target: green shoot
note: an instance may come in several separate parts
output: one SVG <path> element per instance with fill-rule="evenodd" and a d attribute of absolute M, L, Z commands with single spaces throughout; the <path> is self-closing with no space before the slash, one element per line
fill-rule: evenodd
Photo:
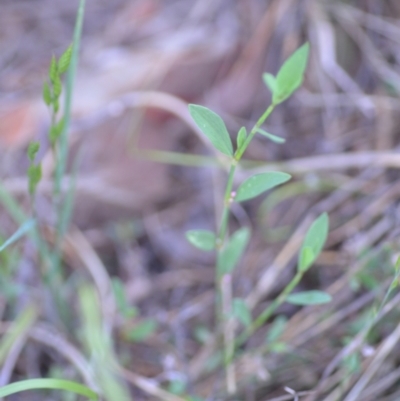
<path fill-rule="evenodd" d="M 231 275 L 242 256 L 250 239 L 250 230 L 246 228 L 238 229 L 228 240 L 228 224 L 232 202 L 241 202 L 252 199 L 271 189 L 288 181 L 292 176 L 283 172 L 271 172 L 254 175 L 246 180 L 234 191 L 234 178 L 237 165 L 257 132 L 276 143 L 283 143 L 284 139 L 268 133 L 261 128 L 276 106 L 293 94 L 303 81 L 309 53 L 309 46 L 308 42 L 292 54 L 284 63 L 276 76 L 266 73 L 263 78 L 272 95 L 272 103 L 257 121 L 248 135 L 245 126 L 240 129 L 236 137 L 237 150 L 233 152 L 230 136 L 223 120 L 214 112 L 202 106 L 189 105 L 189 111 L 196 124 L 217 150 L 229 157 L 231 162 L 225 190 L 223 208 L 217 233 L 201 230 L 191 230 L 186 234 L 188 241 L 198 248 L 207 251 L 216 250 L 217 317 L 221 318 L 224 331 L 226 382 L 228 393 L 233 393 L 236 389 L 234 374 L 228 359 L 233 357 L 232 338 L 235 334 L 229 333 L 231 321 L 227 314 L 230 310 L 244 326 L 245 330 L 235 343 L 241 345 L 249 336 L 269 319 L 274 311 L 285 301 L 304 305 L 329 302 L 330 296 L 322 292 L 312 291 L 305 293 L 291 294 L 307 270 L 317 258 L 325 242 L 328 230 L 328 219 L 326 215 L 320 216 L 309 229 L 300 253 L 298 270 L 296 275 L 269 307 L 265 310 L 252 322 L 251 314 L 243 300 L 239 299 L 232 300 Z"/>

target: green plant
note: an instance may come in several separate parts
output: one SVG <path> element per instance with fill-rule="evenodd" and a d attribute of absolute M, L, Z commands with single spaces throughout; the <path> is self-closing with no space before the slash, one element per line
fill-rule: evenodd
<path fill-rule="evenodd" d="M 215 281 L 216 289 L 216 319 L 220 326 L 215 332 L 223 334 L 223 352 L 218 350 L 210 364 L 210 370 L 223 363 L 225 367 L 227 393 L 234 393 L 236 388 L 234 361 L 242 352 L 240 348 L 259 328 L 269 321 L 282 303 L 287 302 L 297 305 L 313 305 L 329 302 L 331 296 L 320 291 L 294 292 L 295 288 L 321 252 L 327 236 L 329 223 L 327 214 L 322 214 L 311 224 L 299 253 L 297 271 L 294 277 L 265 310 L 255 316 L 244 299 L 233 297 L 232 285 L 233 273 L 248 246 L 251 236 L 250 227 L 242 227 L 231 234 L 229 228 L 230 213 L 233 202 L 246 202 L 290 180 L 290 175 L 284 172 L 271 171 L 249 177 L 236 187 L 235 174 L 245 152 L 255 135 L 259 134 L 278 144 L 285 142 L 284 138 L 269 133 L 262 127 L 276 106 L 288 98 L 302 84 L 310 47 L 307 43 L 300 48 L 283 64 L 276 77 L 265 73 L 263 78 L 272 95 L 272 102 L 249 132 L 244 126 L 238 131 L 235 150 L 225 124 L 220 116 L 205 107 L 193 104 L 189 106 L 191 116 L 216 149 L 228 158 L 230 166 L 219 224 L 215 232 L 204 230 L 191 230 L 186 233 L 188 241 L 202 251 L 216 251 Z M 42 281 L 50 291 L 65 327 L 70 319 L 70 313 L 63 297 L 66 279 L 62 267 L 62 243 L 68 228 L 72 207 L 74 190 L 73 179 L 65 197 L 62 196 L 62 183 L 66 170 L 68 151 L 67 135 L 69 124 L 74 77 L 76 70 L 85 1 L 81 0 L 77 18 L 73 42 L 59 58 L 52 57 L 43 91 L 43 100 L 50 110 L 51 122 L 48 138 L 54 158 L 55 168 L 53 179 L 54 244 L 50 248 L 40 229 L 35 206 L 38 186 L 42 177 L 42 166 L 38 159 L 40 148 L 39 142 L 32 142 L 28 148 L 28 188 L 31 204 L 31 215 L 25 213 L 11 196 L 0 186 L 0 200 L 19 226 L 16 232 L 0 246 L 0 253 L 27 234 L 39 251 Z M 114 352 L 111 334 L 112 324 L 105 320 L 103 292 L 99 297 L 94 286 L 80 283 L 76 290 L 80 315 L 80 329 L 77 336 L 92 359 L 91 371 L 99 382 L 96 391 L 76 382 L 53 378 L 27 380 L 16 382 L 0 388 L 0 397 L 28 390 L 39 389 L 64 390 L 97 400 L 99 394 L 106 399 L 129 400 L 129 391 L 118 377 L 120 362 Z M 119 314 L 122 321 L 120 328 L 124 340 L 138 342 L 146 339 L 158 328 L 155 319 L 144 319 L 134 326 L 131 321 L 138 316 L 138 310 L 130 305 L 126 298 L 124 286 L 118 278 L 110 280 L 110 289 L 115 297 L 106 298 Z M 17 340 L 25 336 L 38 317 L 38 310 L 28 308 L 17 318 L 0 343 L 0 362 L 5 358 Z M 280 315 L 273 321 L 261 352 L 285 352 L 286 344 L 280 340 L 286 324 L 286 319 Z M 187 395 L 186 380 L 179 378 L 169 380 L 169 395 L 180 394 L 193 401 L 198 399 Z M 194 334 L 199 342 L 206 343 L 212 336 L 211 331 L 199 326 Z M 60 109 L 60 99 L 63 92 L 63 75 L 68 73 L 63 113 Z M 205 159 L 200 159 L 195 159 L 201 164 Z M 141 385 L 149 387 L 149 383 Z"/>
<path fill-rule="evenodd" d="M 292 292 L 321 252 L 327 237 L 329 223 L 327 214 L 322 214 L 313 222 L 306 235 L 299 254 L 297 273 L 276 299 L 263 311 L 253 319 L 251 313 L 243 299 L 232 298 L 232 273 L 239 262 L 247 246 L 251 236 L 249 227 L 243 227 L 228 236 L 228 226 L 231 206 L 233 202 L 244 202 L 288 181 L 291 177 L 287 173 L 273 171 L 250 176 L 234 190 L 235 173 L 244 153 L 254 137 L 258 133 L 265 136 L 275 143 L 283 143 L 284 139 L 268 133 L 261 128 L 276 106 L 291 96 L 299 87 L 303 81 L 309 53 L 308 42 L 293 53 L 284 63 L 276 76 L 267 73 L 263 75 L 264 82 L 272 93 L 272 102 L 248 133 L 244 126 L 238 131 L 236 142 L 236 150 L 234 150 L 228 131 L 221 117 L 205 107 L 193 104 L 189 105 L 189 111 L 196 124 L 214 146 L 218 150 L 228 157 L 230 165 L 218 230 L 214 232 L 205 230 L 190 230 L 185 235 L 191 244 L 204 251 L 216 250 L 216 270 L 215 283 L 217 291 L 216 307 L 216 315 L 222 326 L 224 349 L 224 361 L 226 373 L 226 388 L 229 393 L 234 393 L 236 388 L 234 371 L 232 364 L 239 347 L 258 329 L 266 322 L 283 302 L 287 302 L 298 305 L 312 305 L 330 302 L 330 295 L 320 291 Z M 242 323 L 243 329 L 240 335 L 235 339 L 235 325 L 232 321 L 232 316 Z"/>
<path fill-rule="evenodd" d="M 77 16 L 73 45 L 69 46 L 58 60 L 53 56 L 49 67 L 48 78 L 43 87 L 43 100 L 51 111 L 51 125 L 49 131 L 49 139 L 55 158 L 56 170 L 54 176 L 54 204 L 59 220 L 57 224 L 57 240 L 55 249 L 50 251 L 37 226 L 37 220 L 34 202 L 37 188 L 42 176 L 41 162 L 35 162 L 40 146 L 38 142 L 31 142 L 26 153 L 30 162 L 27 173 L 28 179 L 28 191 L 30 196 L 33 218 L 29 218 L 18 205 L 16 201 L 2 188 L 0 188 L 0 200 L 14 219 L 20 224 L 20 228 L 7 240 L 0 247 L 0 253 L 20 239 L 25 235 L 29 235 L 38 247 L 43 262 L 49 266 L 48 270 L 43 272 L 44 282 L 48 284 L 57 303 L 61 306 L 61 300 L 53 278 L 54 272 L 58 271 L 60 260 L 60 250 L 61 240 L 66 228 L 70 206 L 67 201 L 63 204 L 60 197 L 61 187 L 61 180 L 65 171 L 67 151 L 68 148 L 66 138 L 70 114 L 72 90 L 78 55 L 78 51 L 84 14 L 85 0 L 81 0 Z M 98 394 L 86 386 L 73 381 L 48 378 L 44 379 L 32 379 L 11 383 L 0 388 L 0 398 L 27 390 L 44 389 L 62 390 L 78 394 L 94 400 L 98 399 Z M 29 306 L 18 318 L 1 340 L 0 345 L 0 363 L 3 360 L 15 342 L 28 331 L 37 318 L 37 310 Z M 65 109 L 62 117 L 58 117 L 60 106 L 60 97 L 62 90 L 62 75 L 68 72 L 68 80 L 65 103 Z"/>

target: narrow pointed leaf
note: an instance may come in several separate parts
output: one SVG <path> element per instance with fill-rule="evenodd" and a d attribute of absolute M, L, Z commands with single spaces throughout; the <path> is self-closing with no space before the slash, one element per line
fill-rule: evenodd
<path fill-rule="evenodd" d="M 126 297 L 125 290 L 123 285 L 120 279 L 114 276 L 111 281 L 112 288 L 115 300 L 119 311 L 125 318 L 132 319 L 138 315 L 138 310 L 133 306 L 131 306 Z"/>
<path fill-rule="evenodd" d="M 237 138 L 237 149 L 240 149 L 243 145 L 247 137 L 247 132 L 245 127 L 241 127 L 238 133 Z"/>
<path fill-rule="evenodd" d="M 62 390 L 82 395 L 92 400 L 97 400 L 98 398 L 97 394 L 88 387 L 76 382 L 58 379 L 32 379 L 15 382 L 7 385 L 0 388 L 0 398 L 17 393 L 24 391 L 40 389 L 47 389 Z"/>
<path fill-rule="evenodd" d="M 61 118 L 58 123 L 52 126 L 50 130 L 49 137 L 51 144 L 53 145 L 56 143 L 63 131 L 65 123 L 65 119 L 63 118 Z"/>
<path fill-rule="evenodd" d="M 329 219 L 327 214 L 323 213 L 313 222 L 307 232 L 300 250 L 298 261 L 298 271 L 304 272 L 308 270 L 315 261 L 321 252 L 326 241 L 328 233 L 329 227 Z"/>
<path fill-rule="evenodd" d="M 298 266 L 300 271 L 306 271 L 312 264 L 315 260 L 316 258 L 314 253 L 311 247 L 307 246 L 303 248 L 302 249 L 299 256 L 299 262 Z"/>
<path fill-rule="evenodd" d="M 219 274 L 221 275 L 229 273 L 233 271 L 242 256 L 247 245 L 250 237 L 250 230 L 247 228 L 241 228 L 233 234 L 229 241 L 222 249 L 218 256 L 217 265 L 217 269 Z"/>
<path fill-rule="evenodd" d="M 267 334 L 266 339 L 267 342 L 270 343 L 277 341 L 280 338 L 284 331 L 287 324 L 287 319 L 285 316 L 281 315 L 276 318 L 273 323 Z"/>
<path fill-rule="evenodd" d="M 11 245 L 17 241 L 25 235 L 31 230 L 32 230 L 36 223 L 35 219 L 31 219 L 27 221 L 9 238 L 0 246 L 0 252 L 4 251 L 7 247 Z"/>
<path fill-rule="evenodd" d="M 286 139 L 283 138 L 269 133 L 264 130 L 260 128 L 257 131 L 257 132 L 271 140 L 272 142 L 276 143 L 281 144 L 286 142 Z"/>
<path fill-rule="evenodd" d="M 244 300 L 240 298 L 235 298 L 233 301 L 233 313 L 236 318 L 246 327 L 250 327 L 252 323 L 252 317 L 248 307 Z"/>
<path fill-rule="evenodd" d="M 46 105 L 48 106 L 51 104 L 52 100 L 52 98 L 49 86 L 47 82 L 44 82 L 43 87 L 43 91 L 42 93 L 43 99 Z"/>
<path fill-rule="evenodd" d="M 216 149 L 229 156 L 233 156 L 233 149 L 231 140 L 225 124 L 219 115 L 205 107 L 197 105 L 191 104 L 189 106 L 189 111 L 193 119 L 202 132 L 207 136 Z"/>
<path fill-rule="evenodd" d="M 40 143 L 36 141 L 34 141 L 29 144 L 27 152 L 27 155 L 31 163 L 32 162 L 33 162 L 37 154 L 40 149 Z"/>
<path fill-rule="evenodd" d="M 28 177 L 28 186 L 30 195 L 32 195 L 36 192 L 36 188 L 40 181 L 41 181 L 42 175 L 42 171 L 41 164 L 35 165 L 31 164 L 28 168 L 28 173 L 27 171 Z"/>
<path fill-rule="evenodd" d="M 154 333 L 157 328 L 157 322 L 153 319 L 146 319 L 127 333 L 127 337 L 132 341 L 136 342 L 140 342 L 145 340 Z"/>
<path fill-rule="evenodd" d="M 199 249 L 206 251 L 210 251 L 215 249 L 216 239 L 215 235 L 213 232 L 206 230 L 191 230 L 186 233 L 186 237 L 189 242 L 194 246 Z"/>
<path fill-rule="evenodd" d="M 309 44 L 306 43 L 294 52 L 284 63 L 277 74 L 275 82 L 275 89 L 273 93 L 273 103 L 278 104 L 287 99 L 293 92 L 299 88 L 303 81 L 305 69 L 306 69 L 309 53 Z"/>
<path fill-rule="evenodd" d="M 62 91 L 62 83 L 60 77 L 57 75 L 53 82 L 53 89 L 54 97 L 57 98 L 59 97 Z"/>
<path fill-rule="evenodd" d="M 289 180 L 291 177 L 289 174 L 281 172 L 268 172 L 266 173 L 257 174 L 249 178 L 242 183 L 239 187 L 236 195 L 235 200 L 239 202 L 251 199 L 274 187 L 279 185 Z"/>
<path fill-rule="evenodd" d="M 72 54 L 72 43 L 61 56 L 58 62 L 58 71 L 60 75 L 66 72 L 69 66 L 71 60 Z"/>
<path fill-rule="evenodd" d="M 276 90 L 276 79 L 272 74 L 268 73 L 264 73 L 263 76 L 263 80 L 265 84 L 271 92 L 273 95 Z"/>
<path fill-rule="evenodd" d="M 332 297 L 327 293 L 322 291 L 312 290 L 313 291 L 308 291 L 291 294 L 287 297 L 286 302 L 297 305 L 314 305 L 327 303 L 331 301 Z"/>
<path fill-rule="evenodd" d="M 50 65 L 49 68 L 49 73 L 48 71 L 49 78 L 52 83 L 58 78 L 58 68 L 57 61 L 54 55 L 53 55 L 51 59 Z"/>

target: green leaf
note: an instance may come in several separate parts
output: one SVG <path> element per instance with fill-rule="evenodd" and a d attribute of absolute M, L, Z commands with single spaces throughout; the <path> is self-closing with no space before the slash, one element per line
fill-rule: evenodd
<path fill-rule="evenodd" d="M 129 303 L 126 297 L 125 291 L 122 283 L 120 279 L 114 276 L 111 281 L 113 291 L 117 306 L 119 311 L 124 317 L 129 319 L 133 318 L 139 314 L 136 308 L 129 305 Z"/>
<path fill-rule="evenodd" d="M 247 228 L 241 228 L 234 233 L 227 244 L 223 247 L 221 251 L 218 255 L 217 266 L 217 270 L 220 275 L 226 274 L 232 272 L 236 266 L 244 251 L 247 245 L 250 238 L 250 230 Z"/>
<path fill-rule="evenodd" d="M 308 270 L 315 261 L 321 252 L 326 241 L 328 233 L 329 227 L 329 219 L 327 214 L 323 213 L 313 222 L 307 232 L 300 251 L 298 261 L 298 271 L 304 272 Z"/>
<path fill-rule="evenodd" d="M 245 127 L 241 127 L 238 133 L 237 138 L 237 149 L 241 149 L 241 148 L 245 142 L 245 141 L 247 137 L 247 132 Z"/>
<path fill-rule="evenodd" d="M 53 82 L 53 90 L 54 96 L 56 99 L 59 98 L 60 95 L 62 91 L 62 85 L 60 77 L 59 78 L 58 74 Z"/>
<path fill-rule="evenodd" d="M 216 237 L 214 233 L 208 230 L 191 230 L 186 233 L 186 237 L 188 241 L 195 247 L 204 251 L 210 251 L 215 249 L 216 241 Z"/>
<path fill-rule="evenodd" d="M 153 319 L 146 319 L 127 333 L 127 337 L 132 341 L 137 342 L 143 341 L 148 338 L 151 334 L 153 334 L 157 327 L 157 322 Z"/>
<path fill-rule="evenodd" d="M 210 332 L 206 326 L 199 325 L 201 326 L 196 326 L 194 330 L 194 336 L 197 341 L 202 344 L 206 344 L 210 339 L 212 336 L 211 332 Z"/>
<path fill-rule="evenodd" d="M 286 139 L 283 138 L 269 133 L 264 130 L 260 128 L 257 131 L 257 132 L 271 140 L 272 142 L 276 143 L 281 144 L 286 142 Z"/>
<path fill-rule="evenodd" d="M 277 342 L 275 343 L 271 343 L 269 346 L 269 350 L 274 353 L 280 354 L 281 353 L 287 352 L 289 348 L 287 344 L 283 342 Z"/>
<path fill-rule="evenodd" d="M 265 84 L 271 92 L 273 95 L 276 90 L 276 79 L 272 74 L 268 73 L 264 73 L 263 76 L 263 80 Z"/>
<path fill-rule="evenodd" d="M 235 200 L 239 202 L 254 198 L 255 197 L 272 188 L 288 181 L 291 177 L 289 174 L 281 172 L 268 172 L 254 175 L 243 182 L 239 187 L 236 194 Z"/>
<path fill-rule="evenodd" d="M 59 138 L 64 128 L 65 123 L 65 119 L 63 118 L 61 118 L 57 124 L 51 127 L 49 134 L 49 139 L 52 145 L 56 145 L 55 144 Z"/>
<path fill-rule="evenodd" d="M 29 305 L 21 312 L 19 314 L 10 325 L 5 333 L 2 333 L 2 336 L 0 340 L 0 366 L 4 366 L 3 364 L 13 346 L 23 334 L 27 332 L 34 324 L 38 317 L 38 312 L 37 308 L 33 305 Z M 10 283 L 7 284 L 7 290 L 10 286 Z"/>
<path fill-rule="evenodd" d="M 72 44 L 71 44 L 60 57 L 58 63 L 58 71 L 60 75 L 66 72 L 69 66 L 71 60 L 72 54 Z"/>
<path fill-rule="evenodd" d="M 98 398 L 97 394 L 89 388 L 79 383 L 71 381 L 56 379 L 30 379 L 12 383 L 7 385 L 0 388 L 0 398 L 24 391 L 30 390 L 41 389 L 46 389 L 63 390 L 71 392 L 82 395 L 92 400 L 97 400 Z"/>
<path fill-rule="evenodd" d="M 53 99 L 53 108 L 55 113 L 57 113 L 59 109 L 59 102 L 58 98 L 54 98 L 56 99 Z"/>
<path fill-rule="evenodd" d="M 58 68 L 56 59 L 54 55 L 53 55 L 51 59 L 50 65 L 49 68 L 49 78 L 52 83 L 58 78 Z"/>
<path fill-rule="evenodd" d="M 36 141 L 34 141 L 29 144 L 27 152 L 27 155 L 31 163 L 33 162 L 40 148 L 40 143 Z"/>
<path fill-rule="evenodd" d="M 277 341 L 280 338 L 284 331 L 287 324 L 287 319 L 284 315 L 279 315 L 274 321 L 272 325 L 268 331 L 266 339 L 267 342 L 270 343 Z"/>
<path fill-rule="evenodd" d="M 42 173 L 41 164 L 37 164 L 39 165 L 30 165 L 28 169 L 28 178 L 29 192 L 32 196 L 36 191 L 36 188 L 42 177 Z"/>
<path fill-rule="evenodd" d="M 309 53 L 309 44 L 306 43 L 295 51 L 284 63 L 277 74 L 275 82 L 275 88 L 273 94 L 273 104 L 277 105 L 287 99 L 293 92 L 299 88 L 303 81 L 305 69 L 306 69 Z"/>
<path fill-rule="evenodd" d="M 286 298 L 286 302 L 297 305 L 314 305 L 327 303 L 332 300 L 331 296 L 327 293 L 322 291 L 313 290 L 309 291 L 301 292 L 291 294 Z"/>
<path fill-rule="evenodd" d="M 25 235 L 35 226 L 36 222 L 34 219 L 30 219 L 20 226 L 18 230 L 0 246 L 0 252 L 4 251 L 7 247 L 11 245 L 17 241 Z"/>
<path fill-rule="evenodd" d="M 233 313 L 236 318 L 246 327 L 250 327 L 252 323 L 252 317 L 249 309 L 247 305 L 243 299 L 239 298 L 235 298 L 233 301 Z"/>
<path fill-rule="evenodd" d="M 180 395 L 184 394 L 185 390 L 186 390 L 187 384 L 184 380 L 173 380 L 169 382 L 168 390 L 169 392 L 176 395 Z"/>
<path fill-rule="evenodd" d="M 314 253 L 311 247 L 307 246 L 303 247 L 299 255 L 299 260 L 298 267 L 299 271 L 305 271 L 312 265 L 316 258 Z"/>
<path fill-rule="evenodd" d="M 216 149 L 229 156 L 233 156 L 233 149 L 231 140 L 225 124 L 219 115 L 215 113 L 207 108 L 199 105 L 189 104 L 189 111 L 193 119 L 202 132 L 208 137 Z"/>
<path fill-rule="evenodd" d="M 43 86 L 43 90 L 42 93 L 43 99 L 46 105 L 49 106 L 52 102 L 52 98 L 49 86 L 47 82 L 44 82 Z"/>

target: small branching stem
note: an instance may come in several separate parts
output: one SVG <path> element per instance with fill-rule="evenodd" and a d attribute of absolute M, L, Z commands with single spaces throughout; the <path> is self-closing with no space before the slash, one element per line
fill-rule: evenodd
<path fill-rule="evenodd" d="M 297 272 L 293 278 L 274 301 L 262 312 L 259 315 L 253 322 L 252 325 L 239 336 L 236 342 L 236 347 L 238 347 L 244 343 L 251 335 L 265 323 L 268 321 L 268 320 L 280 305 L 285 302 L 285 301 L 288 296 L 302 279 L 304 272 Z"/>
<path fill-rule="evenodd" d="M 258 328 L 270 315 L 274 311 L 268 312 L 267 318 L 265 319 L 260 315 L 251 328 L 252 329 L 242 342 L 235 342 L 234 321 L 231 316 L 232 314 L 232 283 L 231 276 L 226 274 L 221 277 L 217 266 L 216 271 L 216 287 L 217 291 L 216 312 L 217 319 L 221 320 L 223 326 L 226 384 L 228 394 L 234 394 L 236 390 L 236 384 L 234 366 L 232 362 L 235 356 L 235 346 L 241 343 Z M 231 163 L 224 195 L 224 203 L 217 238 L 217 261 L 226 238 L 229 219 L 230 208 L 235 196 L 233 190 L 234 178 L 237 165 L 248 146 L 260 127 L 273 111 L 275 105 L 271 104 L 255 124 L 242 146 L 238 148 L 231 160 Z"/>

